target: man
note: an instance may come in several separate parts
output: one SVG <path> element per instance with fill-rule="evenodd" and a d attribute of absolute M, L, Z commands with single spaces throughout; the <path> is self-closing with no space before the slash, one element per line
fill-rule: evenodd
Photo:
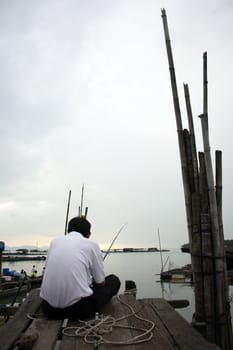
<path fill-rule="evenodd" d="M 57 238 L 51 242 L 48 253 L 45 270 L 41 287 L 40 295 L 42 299 L 42 308 L 49 318 L 58 319 L 62 318 L 79 319 L 86 319 L 95 314 L 100 308 L 103 305 L 110 301 L 113 295 L 118 293 L 120 286 L 120 281 L 116 275 L 110 275 L 105 277 L 102 254 L 97 243 L 89 239 L 90 235 L 91 224 L 84 217 L 75 217 L 69 221 L 68 230 L 68 234 Z"/>
<path fill-rule="evenodd" d="M 36 277 L 37 271 L 35 265 L 33 265 L 30 276 L 32 278 Z"/>

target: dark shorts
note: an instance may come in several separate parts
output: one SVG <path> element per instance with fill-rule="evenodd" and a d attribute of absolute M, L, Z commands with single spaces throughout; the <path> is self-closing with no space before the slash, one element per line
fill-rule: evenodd
<path fill-rule="evenodd" d="M 82 299 L 76 303 L 65 308 L 55 308 L 50 305 L 46 300 L 42 300 L 42 308 L 43 312 L 47 315 L 49 319 L 62 319 L 66 318 L 73 319 L 86 319 L 92 316 L 97 312 L 100 311 L 101 306 L 107 303 L 111 300 L 112 296 L 117 294 L 120 288 L 120 281 L 118 277 L 112 274 L 106 277 L 105 282 L 105 286 L 99 288 L 95 283 L 92 287 L 94 293 L 90 296 Z"/>

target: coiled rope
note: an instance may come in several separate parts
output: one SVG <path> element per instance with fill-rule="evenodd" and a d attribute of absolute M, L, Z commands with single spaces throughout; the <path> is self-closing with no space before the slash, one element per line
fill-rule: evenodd
<path fill-rule="evenodd" d="M 115 318 L 111 316 L 106 316 L 102 315 L 88 321 L 79 321 L 82 325 L 78 327 L 67 327 L 63 328 L 62 333 L 65 335 L 73 337 L 82 337 L 86 343 L 97 345 L 103 344 L 120 345 L 130 345 L 142 343 L 150 341 L 152 339 L 153 335 L 152 331 L 155 327 L 155 323 L 138 315 L 141 309 L 136 312 L 131 305 L 121 299 L 119 295 L 117 297 L 119 301 L 130 309 L 130 313 L 119 318 Z M 140 334 L 122 341 L 112 340 L 108 340 L 104 335 L 112 332 L 114 328 L 119 328 L 133 330 L 140 332 Z M 149 328 L 133 327 L 124 325 L 118 323 L 121 321 L 132 316 L 142 321 L 149 324 Z"/>

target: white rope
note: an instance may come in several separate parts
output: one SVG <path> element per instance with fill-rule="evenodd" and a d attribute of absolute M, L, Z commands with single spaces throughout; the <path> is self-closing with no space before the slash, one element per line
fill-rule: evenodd
<path fill-rule="evenodd" d="M 130 309 L 130 313 L 119 318 L 115 318 L 111 316 L 103 316 L 87 321 L 79 321 L 82 325 L 78 327 L 65 327 L 62 331 L 63 335 L 82 337 L 86 343 L 98 345 L 102 343 L 106 344 L 117 345 L 128 345 L 137 344 L 150 341 L 153 336 L 152 330 L 153 330 L 155 326 L 154 322 L 137 315 L 137 314 L 141 309 L 139 311 L 135 312 L 131 305 L 124 301 L 118 296 L 119 301 Z M 124 341 L 109 340 L 104 337 L 104 335 L 112 332 L 113 328 L 132 329 L 141 333 Z M 133 316 L 141 321 L 149 324 L 149 328 L 133 327 L 117 323 L 131 316 Z"/>

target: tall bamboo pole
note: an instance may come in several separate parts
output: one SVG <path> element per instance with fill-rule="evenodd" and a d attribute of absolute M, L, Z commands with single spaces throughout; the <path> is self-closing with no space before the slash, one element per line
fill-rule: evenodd
<path fill-rule="evenodd" d="M 192 229 L 192 257 L 193 261 L 192 266 L 193 274 L 193 278 L 195 282 L 194 286 L 195 290 L 195 313 L 192 322 L 195 328 L 199 329 L 203 333 L 206 325 L 205 322 L 205 311 L 204 288 L 203 276 L 202 255 L 202 237 L 200 233 L 201 231 L 200 213 L 201 211 L 200 205 L 201 201 L 200 194 L 196 191 L 192 196 L 192 224 L 193 222 Z"/>
<path fill-rule="evenodd" d="M 195 191 L 198 192 L 199 190 L 198 171 L 198 165 L 197 154 L 195 136 L 193 120 L 193 117 L 191 105 L 189 90 L 188 84 L 184 84 L 184 90 L 186 105 L 187 114 L 188 118 L 189 130 L 190 136 L 191 150 L 193 162 L 194 181 L 195 187 Z"/>
<path fill-rule="evenodd" d="M 205 304 L 204 291 L 203 268 L 203 259 L 201 254 L 202 250 L 201 221 L 200 223 L 201 207 L 200 209 L 201 203 L 199 183 L 199 174 L 197 154 L 195 136 L 193 118 L 188 84 L 184 84 L 184 91 L 186 106 L 189 128 L 189 146 L 191 155 L 192 163 L 192 187 L 191 191 L 192 201 L 192 249 L 193 275 L 195 283 L 195 318 L 193 319 L 193 323 L 202 333 L 205 326 Z"/>
<path fill-rule="evenodd" d="M 220 239 L 222 240 L 222 244 L 224 244 L 224 232 L 223 228 L 222 211 L 222 153 L 221 151 L 217 151 L 215 152 L 216 166 L 216 173 L 215 171 L 216 177 L 216 196 L 218 215 L 219 221 Z"/>
<path fill-rule="evenodd" d="M 201 248 L 200 252 L 202 264 L 202 274 L 203 282 L 202 280 L 204 303 L 204 311 L 206 326 L 206 338 L 211 342 L 215 342 L 215 326 L 214 322 L 215 316 L 215 308 L 212 306 L 215 305 L 215 286 L 213 278 L 214 274 L 212 254 L 211 222 L 210 221 L 209 207 L 208 188 L 206 176 L 206 169 L 204 156 L 204 152 L 199 152 L 200 176 L 199 175 L 200 195 L 200 228 Z"/>
<path fill-rule="evenodd" d="M 71 190 L 69 190 L 68 200 L 67 207 L 66 217 L 65 224 L 65 230 L 64 234 L 66 235 L 67 231 L 68 220 L 69 214 L 70 201 L 71 197 Z"/>
<path fill-rule="evenodd" d="M 226 297 L 225 292 L 227 284 L 226 277 L 226 265 L 224 259 L 224 253 L 220 238 L 218 215 L 213 172 L 212 162 L 210 150 L 208 119 L 208 90 L 207 86 L 208 82 L 207 77 L 207 53 L 205 52 L 203 56 L 203 114 L 199 117 L 201 117 L 202 132 L 203 138 L 205 161 L 209 198 L 209 202 L 211 225 L 213 249 L 213 261 L 215 274 L 214 278 L 215 288 L 215 318 L 216 342 L 221 348 L 229 350 L 232 349 L 232 334 L 230 334 L 228 325 L 229 319 L 228 311 L 226 307 Z"/>
<path fill-rule="evenodd" d="M 183 135 L 182 122 L 179 101 L 174 64 L 169 33 L 166 14 L 165 8 L 161 10 L 163 23 L 165 39 L 166 44 L 168 61 L 170 74 L 171 88 L 172 86 L 173 101 L 175 113 L 177 129 L 180 155 L 182 175 L 184 190 L 185 204 L 187 220 L 188 231 L 189 235 L 190 246 L 191 260 L 192 258 L 192 253 L 191 249 L 192 245 L 192 223 L 191 205 L 191 201 L 189 187 L 188 183 L 187 168 L 185 150 Z"/>
<path fill-rule="evenodd" d="M 81 197 L 80 212 L 80 217 L 82 217 L 83 213 L 83 204 L 84 190 L 84 183 L 82 186 Z"/>
<path fill-rule="evenodd" d="M 226 267 L 226 259 L 224 241 L 224 231 L 222 213 L 222 186 L 223 188 L 222 181 L 222 152 L 218 150 L 215 152 L 216 166 L 216 196 L 217 206 L 219 225 L 220 238 L 222 250 L 224 253 L 224 263 Z M 225 299 L 226 313 L 227 317 L 231 318 L 230 306 L 229 297 L 229 287 L 227 282 L 226 284 L 225 295 Z M 230 333 L 230 343 L 233 348 L 232 330 L 231 319 L 229 319 L 227 323 L 227 326 L 228 330 L 227 331 L 229 335 Z M 227 270 L 225 266 L 225 280 L 228 281 Z"/>

